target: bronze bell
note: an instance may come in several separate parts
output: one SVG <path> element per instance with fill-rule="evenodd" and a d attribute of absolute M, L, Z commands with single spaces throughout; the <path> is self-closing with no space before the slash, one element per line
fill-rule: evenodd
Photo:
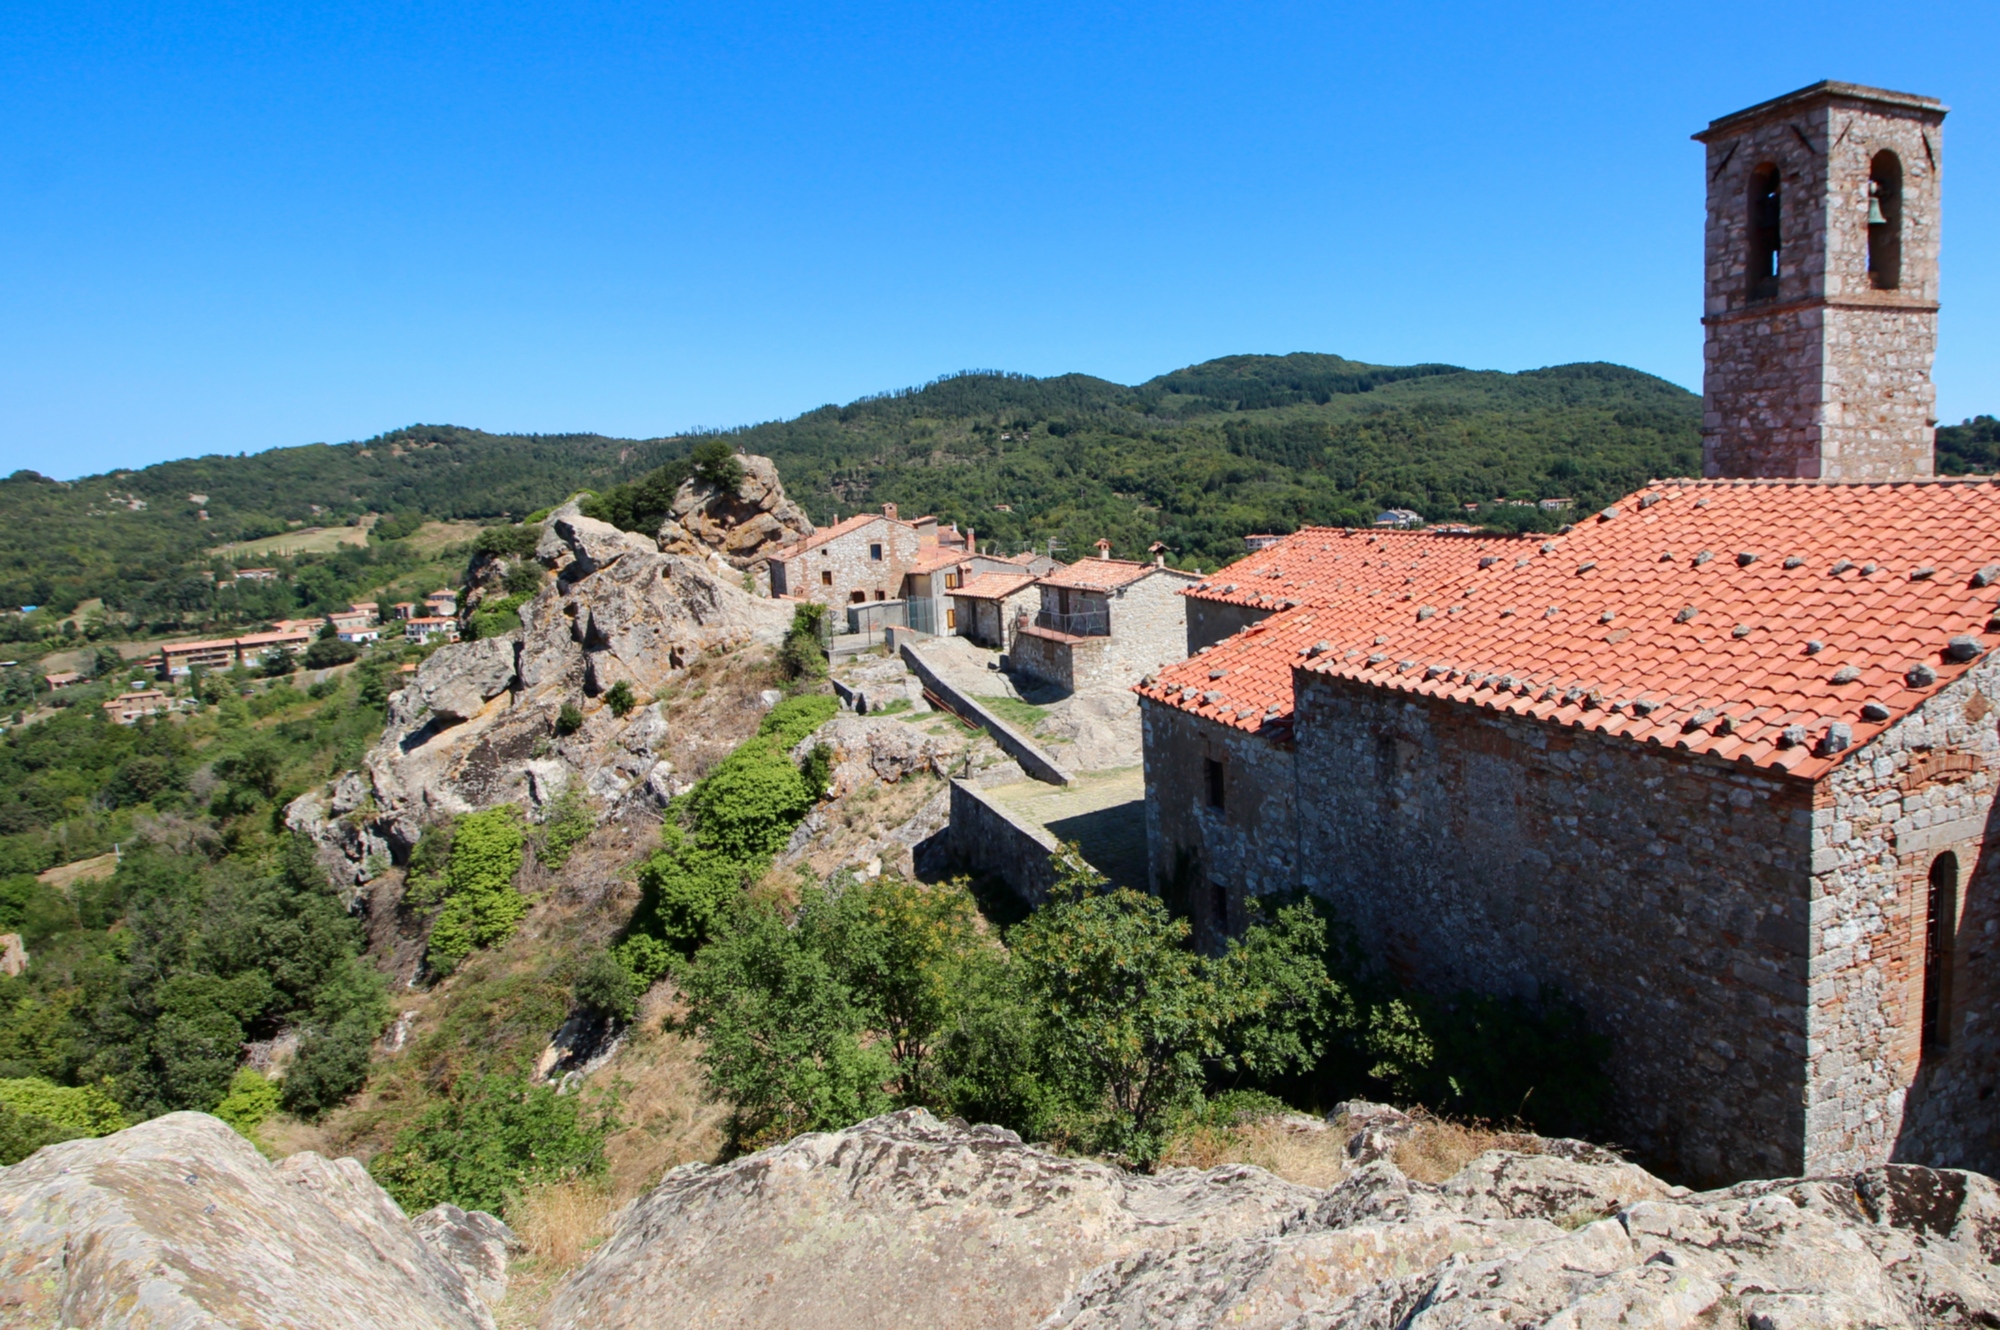
<path fill-rule="evenodd" d="M 1867 222 L 1868 226 L 1887 225 L 1887 219 L 1882 209 L 1878 193 L 1880 184 L 1872 179 L 1869 184 L 1868 211 Z"/>

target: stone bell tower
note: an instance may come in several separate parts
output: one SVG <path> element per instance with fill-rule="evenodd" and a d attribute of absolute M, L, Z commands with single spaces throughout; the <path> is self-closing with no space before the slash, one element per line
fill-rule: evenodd
<path fill-rule="evenodd" d="M 1837 82 L 1822 82 L 1715 120 L 1694 138 L 1706 145 L 1707 203 L 1705 258 L 1703 468 L 1708 477 L 1811 477 L 1855 481 L 1908 479 L 1932 474 L 1935 420 L 1932 378 L 1937 321 L 1941 123 L 1948 109 L 1932 98 Z"/>

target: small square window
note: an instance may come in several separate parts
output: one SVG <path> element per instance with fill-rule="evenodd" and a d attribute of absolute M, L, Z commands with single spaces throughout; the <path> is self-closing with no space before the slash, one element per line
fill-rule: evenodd
<path fill-rule="evenodd" d="M 886 599 L 886 593 L 881 590 L 876 590 L 874 593 L 874 599 L 878 601 L 882 601 Z"/>
<path fill-rule="evenodd" d="M 820 575 L 822 585 L 830 587 L 833 583 L 833 577 L 830 570 L 823 570 Z"/>
<path fill-rule="evenodd" d="M 1210 807 L 1221 810 L 1225 807 L 1225 778 L 1224 763 L 1215 759 L 1205 759 L 1204 765 L 1207 802 Z"/>
<path fill-rule="evenodd" d="M 880 561 L 883 557 L 883 551 L 881 543 L 870 544 L 870 558 L 874 561 Z"/>

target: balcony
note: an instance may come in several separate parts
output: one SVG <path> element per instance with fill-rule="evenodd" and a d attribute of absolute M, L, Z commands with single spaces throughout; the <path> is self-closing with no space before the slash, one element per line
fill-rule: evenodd
<path fill-rule="evenodd" d="M 1073 636 L 1108 636 L 1110 632 L 1107 606 L 1065 613 L 1045 610 L 1038 613 L 1034 621 L 1036 627 Z"/>

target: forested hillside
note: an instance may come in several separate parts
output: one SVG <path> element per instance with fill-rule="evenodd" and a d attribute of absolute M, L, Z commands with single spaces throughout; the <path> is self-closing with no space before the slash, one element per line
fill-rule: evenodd
<path fill-rule="evenodd" d="M 1137 556 L 1158 539 L 1182 562 L 1211 566 L 1241 553 L 1243 534 L 1313 523 L 1368 523 L 1382 507 L 1409 507 L 1432 519 L 1509 526 L 1552 524 L 1562 517 L 1491 500 L 1569 497 L 1585 511 L 1653 477 L 1699 470 L 1699 397 L 1667 382 L 1617 365 L 1581 364 L 1510 374 L 1436 365 L 1390 367 L 1307 354 L 1223 357 L 1129 387 L 1078 374 L 1043 379 L 982 371 L 716 435 L 631 441 L 595 435 L 511 435 L 420 425 L 360 442 L 191 459 L 60 484 L 24 470 L 0 483 L 0 603 L 71 607 L 94 596 L 135 624 L 243 619 L 190 580 L 224 543 L 385 514 L 391 538 L 421 519 L 516 519 L 580 489 L 609 490 L 679 461 L 705 436 L 776 459 L 789 492 L 819 522 L 886 501 L 972 526 L 1004 552 L 1054 540 L 1073 554 L 1107 537 L 1120 555 Z M 1948 473 L 2000 468 L 1991 416 L 1939 429 L 1939 470 Z"/>

